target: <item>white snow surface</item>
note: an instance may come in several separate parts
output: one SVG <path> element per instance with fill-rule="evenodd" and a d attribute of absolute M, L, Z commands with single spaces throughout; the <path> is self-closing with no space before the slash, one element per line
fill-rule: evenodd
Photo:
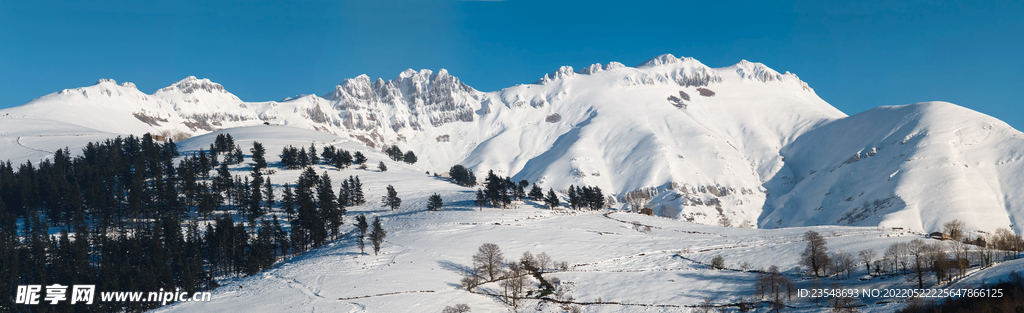
<path fill-rule="evenodd" d="M 617 197 L 638 189 L 655 195 L 652 206 L 676 208 L 682 220 L 713 225 L 721 216 L 767 228 L 818 225 L 887 226 L 929 231 L 954 218 L 965 220 L 969 229 L 991 231 L 998 227 L 1011 227 L 1016 233 L 1024 233 L 1024 200 L 1018 191 L 1023 176 L 1024 135 L 997 119 L 952 104 L 937 102 L 878 108 L 848 117 L 821 99 L 796 75 L 744 60 L 724 68 L 711 68 L 692 58 L 663 55 L 631 68 L 616 62 L 592 65 L 578 71 L 565 66 L 531 84 L 519 85 L 492 92 L 479 92 L 443 70 L 404 70 L 394 80 L 372 79 L 364 75 L 344 81 L 324 96 L 306 95 L 281 101 L 244 102 L 213 81 L 189 77 L 151 94 L 142 93 L 131 84 L 104 79 L 92 86 L 64 90 L 0 112 L 0 145 L 0 159 L 37 161 L 63 145 L 75 152 L 88 141 L 120 135 L 178 131 L 196 136 L 233 127 L 269 124 L 282 131 L 287 127 L 314 130 L 378 150 L 393 144 L 420 156 L 416 169 L 442 173 L 456 163 L 472 168 L 482 180 L 488 170 L 562 191 L 570 185 L 591 185 Z"/>
<path fill-rule="evenodd" d="M 180 142 L 179 149 L 186 155 L 209 145 L 218 133 L 229 133 L 245 149 L 258 140 L 271 152 L 286 146 L 330 145 L 367 154 L 370 164 L 385 162 L 389 169 L 385 172 L 352 168 L 340 170 L 325 166 L 316 167 L 317 173 L 328 173 L 337 189 L 342 179 L 357 174 L 363 183 L 368 204 L 349 208 L 342 230 L 347 235 L 322 247 L 280 262 L 270 270 L 249 277 L 221 278 L 222 286 L 213 291 L 211 302 L 183 302 L 160 308 L 154 312 L 438 312 L 445 307 L 468 303 L 473 312 L 508 312 L 510 308 L 494 297 L 468 292 L 459 285 L 460 277 L 472 267 L 471 257 L 482 243 L 497 243 L 507 259 L 517 259 L 525 252 L 549 254 L 553 260 L 568 262 L 568 269 L 550 269 L 542 276 L 549 281 L 560 280 L 566 297 L 578 302 L 615 302 L 580 306 L 583 312 L 674 312 L 687 310 L 708 298 L 718 305 L 752 299 L 757 274 L 740 268 L 746 262 L 751 270 L 777 266 L 801 288 L 817 288 L 812 280 L 797 275 L 802 271 L 798 256 L 806 245 L 801 236 L 810 229 L 824 235 L 832 252 L 856 253 L 872 248 L 880 254 L 888 245 L 922 238 L 924 234 L 878 227 L 817 226 L 770 229 L 727 228 L 623 212 L 550 210 L 532 201 L 521 202 L 516 209 L 483 208 L 473 206 L 474 189 L 459 187 L 445 179 L 425 174 L 420 168 L 391 160 L 356 141 L 316 131 L 280 126 L 255 126 L 222 130 Z M 868 276 L 859 260 L 848 280 L 837 277 L 824 278 L 824 287 L 834 282 L 843 288 L 872 289 L 916 288 L 916 283 L 903 275 L 885 278 Z M 357 214 L 381 218 L 387 235 L 380 254 L 360 253 L 352 222 Z M 949 286 L 936 285 L 930 275 L 926 288 L 958 288 L 1001 279 L 1020 264 L 1019 260 L 1000 263 L 984 270 L 973 266 L 970 275 Z M 891 312 L 901 307 L 903 298 L 858 297 L 862 312 Z M 393 185 L 402 199 L 402 208 L 394 212 L 379 205 L 386 185 Z M 294 183 L 301 171 L 276 168 L 277 172 L 269 175 L 279 194 L 284 183 Z M 522 312 L 565 312 L 553 303 L 526 300 Z M 828 309 L 816 306 L 812 298 L 802 298 L 790 303 L 792 312 L 818 312 Z M 441 211 L 425 210 L 428 195 L 439 193 L 446 203 Z M 712 270 L 707 264 L 716 256 L 724 256 L 727 270 Z M 502 293 L 497 282 L 482 285 L 482 292 Z M 231 166 L 231 170 L 243 175 L 249 168 L 247 164 Z M 272 168 L 279 164 L 278 155 L 267 155 Z M 533 280 L 530 289 L 539 288 Z"/>

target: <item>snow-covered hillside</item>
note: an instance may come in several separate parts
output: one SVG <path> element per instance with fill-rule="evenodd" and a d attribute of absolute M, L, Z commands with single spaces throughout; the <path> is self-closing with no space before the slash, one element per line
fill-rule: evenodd
<path fill-rule="evenodd" d="M 418 169 L 442 173 L 455 164 L 464 164 L 482 177 L 489 170 L 560 191 L 571 185 L 592 185 L 617 196 L 637 190 L 654 195 L 652 206 L 672 208 L 680 219 L 711 225 L 723 216 L 767 228 L 825 224 L 903 227 L 927 231 L 955 217 L 967 221 L 969 229 L 984 230 L 1010 226 L 1018 233 L 1024 232 L 1024 198 L 1015 194 L 1024 170 L 1017 161 L 1024 157 L 1022 133 L 993 118 L 950 104 L 919 104 L 896 108 L 884 107 L 848 117 L 821 99 L 799 77 L 744 60 L 729 67 L 711 68 L 694 59 L 662 55 L 631 68 L 620 63 L 596 64 L 577 70 L 565 66 L 532 83 L 490 92 L 479 92 L 443 70 L 404 71 L 392 80 L 372 80 L 365 75 L 346 80 L 322 96 L 309 95 L 269 102 L 244 102 L 211 80 L 189 77 L 147 96 L 130 83 L 102 80 L 93 86 L 64 90 L 0 112 L 0 142 L 13 148 L 0 150 L 0 159 L 37 160 L 60 146 L 81 147 L 87 138 L 67 136 L 65 141 L 53 141 L 54 135 L 114 136 L 119 134 L 166 133 L 203 134 L 225 128 L 266 124 L 316 130 L 377 149 L 394 144 L 419 155 Z"/>
<path fill-rule="evenodd" d="M 523 201 L 517 209 L 476 208 L 474 189 L 457 186 L 446 179 L 427 175 L 414 166 L 391 161 L 383 154 L 370 151 L 359 142 L 319 132 L 280 126 L 255 126 L 224 130 L 182 141 L 178 149 L 187 154 L 209 145 L 217 134 L 230 133 L 243 148 L 258 140 L 271 152 L 286 146 L 332 146 L 366 153 L 370 163 L 385 162 L 390 170 L 384 172 L 354 168 L 340 170 L 327 166 L 316 166 L 316 173 L 327 173 L 336 185 L 349 175 L 359 175 L 365 186 L 367 205 L 349 207 L 342 230 L 348 234 L 322 247 L 284 261 L 266 271 L 247 277 L 221 277 L 222 286 L 213 291 L 211 302 L 181 302 L 159 309 L 155 312 L 317 312 L 439 312 L 445 307 L 466 304 L 475 312 L 509 312 L 509 307 L 498 297 L 483 294 L 502 294 L 502 287 L 496 282 L 484 284 L 470 292 L 460 285 L 460 280 L 473 266 L 472 256 L 483 243 L 497 243 L 506 259 L 516 260 L 526 252 L 549 255 L 555 262 L 566 262 L 566 267 L 549 266 L 542 276 L 562 293 L 547 297 L 567 301 L 564 305 L 532 299 L 525 300 L 519 312 L 565 312 L 564 308 L 578 307 L 582 312 L 684 312 L 709 300 L 714 306 L 754 301 L 757 271 L 776 266 L 801 289 L 820 288 L 836 283 L 841 288 L 890 290 L 917 287 L 907 274 L 870 276 L 860 261 L 855 261 L 850 277 L 832 276 L 817 282 L 806 275 L 798 257 L 807 244 L 802 235 L 810 229 L 823 234 L 831 251 L 855 255 L 862 250 L 875 250 L 878 258 L 889 245 L 923 238 L 922 234 L 876 227 L 818 226 L 758 229 L 718 227 L 632 213 L 601 211 L 550 210 L 533 201 Z M 379 255 L 360 253 L 352 220 L 359 214 L 381 218 L 387 235 Z M 979 281 L 996 282 L 1020 266 L 1019 260 L 999 263 L 989 268 L 972 267 L 969 275 L 949 286 L 936 284 L 930 273 L 925 288 L 979 288 Z M 905 305 L 902 298 L 865 296 L 856 298 L 862 312 L 892 312 Z M 282 184 L 295 181 L 302 170 L 280 169 L 278 156 L 268 155 L 267 161 L 276 172 L 268 175 L 280 193 Z M 829 308 L 816 305 L 813 298 L 797 297 L 787 303 L 790 312 L 820 312 Z M 387 185 L 393 185 L 402 199 L 402 209 L 395 211 L 380 206 Z M 440 211 L 426 211 L 427 196 L 438 193 L 446 203 Z M 724 257 L 724 270 L 713 269 L 709 265 L 716 256 Z M 245 174 L 251 167 L 244 164 L 231 166 L 236 173 Z M 768 312 L 767 305 L 762 304 L 757 312 Z M 535 280 L 528 288 L 537 289 Z"/>

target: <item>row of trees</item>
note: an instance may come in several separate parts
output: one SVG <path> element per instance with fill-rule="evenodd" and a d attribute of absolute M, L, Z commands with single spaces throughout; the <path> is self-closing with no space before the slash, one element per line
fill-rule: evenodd
<path fill-rule="evenodd" d="M 304 148 L 296 148 L 292 146 L 284 147 L 280 156 L 282 165 L 287 169 L 297 169 L 320 164 L 322 160 L 325 164 L 333 166 L 339 169 L 345 169 L 354 164 L 359 165 L 366 163 L 367 159 L 361 152 L 357 151 L 353 153 L 343 149 L 339 149 L 333 146 L 325 146 L 323 151 L 318 157 L 315 145 L 311 144 L 308 151 Z"/>
<path fill-rule="evenodd" d="M 118 138 L 86 145 L 81 156 L 72 157 L 66 148 L 36 166 L 29 162 L 16 167 L 9 162 L 0 162 L 0 292 L 15 294 L 14 286 L 28 284 L 96 284 L 99 290 L 172 290 L 176 287 L 191 293 L 216 287 L 214 277 L 251 274 L 267 268 L 282 257 L 299 253 L 339 237 L 346 207 L 365 203 L 360 178 L 349 176 L 335 194 L 329 175 L 317 175 L 310 166 L 304 170 L 295 186 L 286 183 L 279 203 L 270 179 L 264 176 L 266 168 L 263 145 L 253 143 L 253 171 L 248 175 L 232 175 L 227 162 L 217 160 L 241 149 L 224 133 L 211 147 L 211 154 L 203 150 L 175 161 L 179 153 L 173 142 L 155 142 L 151 136 Z M 135 311 L 154 308 L 153 303 L 104 303 L 89 308 L 96 311 Z M 377 252 L 386 234 L 376 218 L 370 236 Z M 277 215 L 266 215 L 278 206 L 285 212 L 291 227 L 285 227 Z M 63 227 L 61 235 L 51 237 L 48 232 L 51 226 Z M 0 307 L 12 307 L 11 297 L 0 297 Z M 232 212 L 246 216 L 247 223 L 235 221 Z M 199 222 L 221 211 L 204 228 Z M 69 311 L 73 308 L 56 306 L 56 311 Z"/>
<path fill-rule="evenodd" d="M 393 161 L 402 161 L 406 163 L 412 164 L 416 163 L 418 159 L 414 153 L 411 150 L 403 153 L 401 149 L 397 145 L 393 145 L 384 151 Z"/>

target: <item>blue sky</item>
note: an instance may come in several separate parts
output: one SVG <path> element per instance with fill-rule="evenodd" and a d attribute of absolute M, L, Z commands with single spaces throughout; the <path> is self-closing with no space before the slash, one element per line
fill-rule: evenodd
<path fill-rule="evenodd" d="M 564 64 L 578 68 L 594 63 L 620 62 L 632 66 L 663 53 L 693 57 L 712 67 L 728 66 L 742 59 L 763 63 L 777 70 L 795 72 L 825 100 L 850 115 L 878 106 L 937 100 L 952 102 L 1000 118 L 1018 129 L 1024 129 L 1024 111 L 1020 93 L 1024 88 L 1024 5 L 1019 1 L 950 2 L 936 1 L 888 1 L 866 2 L 811 1 L 782 2 L 766 1 L 453 1 L 449 0 L 373 1 L 308 0 L 287 3 L 254 0 L 178 1 L 94 1 L 0 0 L 0 108 L 19 105 L 37 97 L 63 89 L 90 85 L 101 77 L 133 82 L 147 94 L 190 75 L 217 81 L 245 101 L 277 100 L 299 94 L 325 94 L 344 79 L 363 74 L 391 79 L 404 69 L 445 69 L 481 92 L 534 81 Z"/>

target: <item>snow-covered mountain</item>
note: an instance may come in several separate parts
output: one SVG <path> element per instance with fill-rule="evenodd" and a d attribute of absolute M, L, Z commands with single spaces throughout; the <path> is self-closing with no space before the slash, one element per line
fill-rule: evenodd
<path fill-rule="evenodd" d="M 406 70 L 391 80 L 372 80 L 365 75 L 346 80 L 322 96 L 308 95 L 271 102 L 244 102 L 211 80 L 189 77 L 147 96 L 131 84 L 102 80 L 93 86 L 64 90 L 0 112 L 0 140 L 6 147 L 0 157 L 18 162 L 45 157 L 51 150 L 91 138 L 127 134 L 180 132 L 195 135 L 232 127 L 272 124 L 318 130 L 380 149 L 393 143 L 420 156 L 417 166 L 431 172 L 442 172 L 460 162 L 483 175 L 489 170 L 559 190 L 572 184 L 598 186 L 615 196 L 638 190 L 654 195 L 653 206 L 678 210 L 680 219 L 712 224 L 722 216 L 767 227 L 826 224 L 894 226 L 928 231 L 955 217 L 966 221 L 970 228 L 982 230 L 1011 226 L 1019 233 L 1024 232 L 1024 198 L 1014 194 L 1024 170 L 1017 161 L 1024 157 L 1024 136 L 1001 121 L 949 103 L 930 103 L 878 108 L 849 117 L 821 99 L 794 74 L 778 72 L 762 64 L 743 61 L 725 68 L 711 68 L 691 58 L 662 55 L 631 68 L 616 62 L 592 65 L 577 71 L 566 65 L 531 84 L 519 85 L 492 92 L 479 92 L 443 70 Z M 42 122 L 66 127 L 38 126 Z"/>

